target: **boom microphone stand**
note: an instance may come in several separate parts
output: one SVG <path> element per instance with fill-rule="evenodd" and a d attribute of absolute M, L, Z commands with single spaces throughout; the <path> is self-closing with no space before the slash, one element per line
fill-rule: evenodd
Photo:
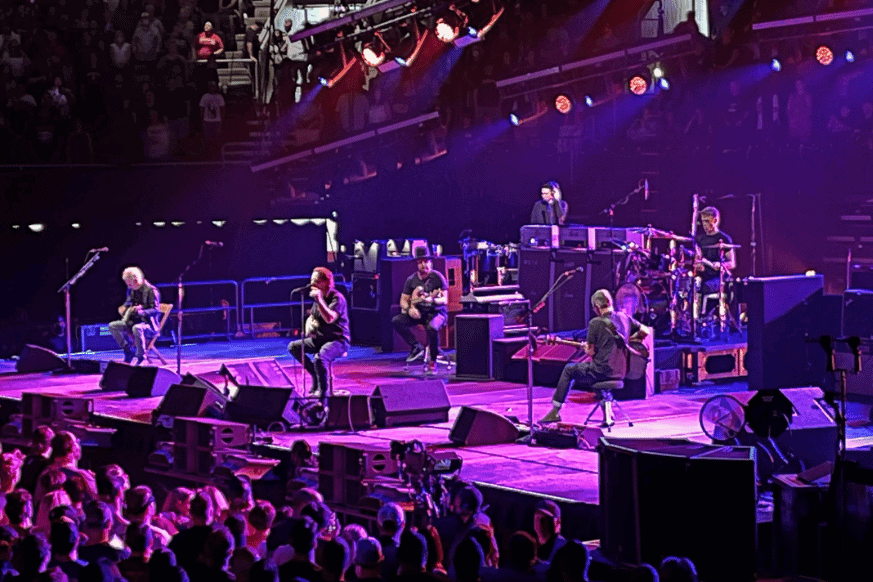
<path fill-rule="evenodd" d="M 197 257 L 192 262 L 187 265 L 177 278 L 177 306 L 176 304 L 177 316 L 176 359 L 176 373 L 181 375 L 181 361 L 182 339 L 183 315 L 182 304 L 184 295 L 183 278 L 190 269 L 200 261 L 204 253 L 204 248 L 213 248 L 217 245 L 207 242 L 201 243 Z"/>
<path fill-rule="evenodd" d="M 71 330 L 71 288 L 96 262 L 100 257 L 100 253 L 108 249 L 104 248 L 100 249 L 92 249 L 89 253 L 94 253 L 72 278 L 62 285 L 58 292 L 63 292 L 65 297 L 65 312 L 66 352 L 66 363 L 69 368 L 71 365 L 72 339 Z"/>

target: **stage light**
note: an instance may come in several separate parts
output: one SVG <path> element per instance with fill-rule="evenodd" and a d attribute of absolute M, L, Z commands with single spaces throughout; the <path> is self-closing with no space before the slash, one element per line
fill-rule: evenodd
<path fill-rule="evenodd" d="M 452 43 L 458 38 L 460 31 L 467 28 L 468 19 L 467 15 L 462 12 L 454 5 L 450 5 L 446 11 L 437 19 L 434 29 L 436 35 L 439 40 L 445 43 Z"/>
<path fill-rule="evenodd" d="M 777 72 L 781 71 L 782 66 L 780 60 L 776 58 L 773 58 L 770 63 L 770 67 L 773 71 Z"/>
<path fill-rule="evenodd" d="M 44 231 L 46 225 L 43 223 L 30 223 L 32 224 L 28 224 L 28 229 L 35 233 L 39 233 Z"/>
<path fill-rule="evenodd" d="M 587 107 L 592 107 L 594 106 L 594 102 L 593 98 L 589 95 L 585 95 L 584 100 L 585 103 Z"/>
<path fill-rule="evenodd" d="M 364 45 L 361 54 L 363 61 L 368 65 L 372 67 L 377 67 L 383 63 L 386 59 L 386 54 L 388 50 L 388 46 L 383 37 L 379 32 L 375 32 L 372 40 Z"/>
<path fill-rule="evenodd" d="M 222 220 L 213 220 L 212 223 L 215 226 L 220 228 L 224 226 L 226 223 L 226 221 Z"/>
<path fill-rule="evenodd" d="M 420 52 L 420 51 L 427 37 L 428 30 L 421 31 L 420 26 L 415 18 L 408 20 L 406 26 L 411 28 L 405 35 L 401 41 L 396 52 L 398 53 L 394 60 L 400 65 L 404 67 L 411 67 Z"/>
<path fill-rule="evenodd" d="M 153 224 L 155 227 L 162 228 L 166 226 L 166 222 L 164 221 L 155 221 Z"/>
<path fill-rule="evenodd" d="M 79 223 L 72 223 L 71 227 L 75 229 L 79 229 L 81 228 L 81 224 Z"/>
<path fill-rule="evenodd" d="M 845 51 L 845 60 L 850 63 L 852 63 L 855 61 L 855 57 L 854 53 L 850 50 Z"/>
<path fill-rule="evenodd" d="M 670 88 L 670 84 L 667 78 L 666 77 L 662 77 L 659 81 L 659 85 L 661 89 L 665 90 L 669 90 Z"/>
<path fill-rule="evenodd" d="M 832 64 L 834 58 L 834 54 L 831 48 L 825 45 L 820 45 L 816 50 L 816 60 L 821 64 L 826 66 Z"/>
<path fill-rule="evenodd" d="M 253 223 L 260 226 L 267 224 L 268 221 L 265 219 L 253 219 Z"/>
<path fill-rule="evenodd" d="M 556 96 L 555 99 L 554 104 L 557 111 L 562 114 L 568 114 L 572 111 L 573 107 L 573 101 L 567 94 L 563 94 L 563 93 Z"/>
<path fill-rule="evenodd" d="M 628 88 L 633 94 L 638 95 L 642 95 L 646 93 L 648 89 L 648 82 L 644 76 L 640 75 L 634 75 L 629 79 L 628 84 Z"/>
<path fill-rule="evenodd" d="M 519 126 L 521 122 L 520 119 L 517 114 L 513 113 L 512 112 L 509 116 L 509 120 L 512 125 L 515 126 Z"/>
<path fill-rule="evenodd" d="M 658 64 L 653 67 L 652 72 L 652 77 L 655 79 L 659 79 L 663 77 L 664 75 L 664 71 L 660 64 Z"/>
<path fill-rule="evenodd" d="M 470 14 L 469 19 L 471 22 L 468 28 L 468 35 L 472 37 L 483 38 L 493 27 L 505 10 L 505 6 L 497 6 L 496 0 L 484 0 L 482 1 L 474 1 L 469 7 Z"/>
<path fill-rule="evenodd" d="M 436 23 L 435 32 L 438 39 L 445 43 L 451 43 L 459 36 L 459 28 L 449 23 L 444 18 L 440 18 Z"/>
<path fill-rule="evenodd" d="M 178 228 L 182 226 L 186 223 L 183 221 L 171 221 L 171 225 Z"/>
<path fill-rule="evenodd" d="M 355 63 L 356 59 L 348 55 L 343 42 L 340 42 L 338 50 L 339 52 L 339 62 L 331 68 L 325 69 L 330 72 L 326 75 L 320 75 L 318 78 L 320 84 L 325 87 L 330 88 L 334 86 L 345 76 Z M 330 58 L 329 55 L 324 58 Z"/>

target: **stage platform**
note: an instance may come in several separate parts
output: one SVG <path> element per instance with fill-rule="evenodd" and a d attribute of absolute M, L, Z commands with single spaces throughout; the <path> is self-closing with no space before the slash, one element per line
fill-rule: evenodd
<path fill-rule="evenodd" d="M 462 478 L 480 483 L 495 495 L 511 492 L 536 497 L 548 496 L 569 506 L 580 504 L 593 510 L 598 504 L 598 455 L 594 450 L 556 449 L 514 443 L 501 445 L 453 448 L 463 459 Z M 448 423 L 370 430 L 356 432 L 303 430 L 271 435 L 275 446 L 288 447 L 297 439 L 305 439 L 315 449 L 320 442 L 379 444 L 387 446 L 391 440 L 419 440 L 428 445 L 451 447 L 449 432 L 461 406 L 481 408 L 528 423 L 527 385 L 500 381 L 469 381 L 457 379 L 450 371 L 439 370 L 434 377 L 445 381 L 451 405 Z M 643 400 L 622 401 L 621 405 L 634 424 L 617 423 L 609 434 L 616 437 L 647 438 L 685 438 L 699 442 L 709 442 L 698 423 L 701 405 L 714 394 L 747 392 L 746 382 L 720 380 L 656 395 Z M 111 421 L 127 421 L 147 425 L 161 397 L 131 398 L 122 393 L 102 392 L 99 387 L 100 375 L 52 374 L 16 374 L 13 362 L 4 362 L 0 367 L 0 401 L 19 400 L 24 390 L 75 396 L 94 396 L 94 413 Z M 287 338 L 269 338 L 183 346 L 181 372 L 213 376 L 224 363 L 276 358 L 296 386 L 301 384 L 301 367 L 286 352 Z M 405 383 L 426 378 L 420 363 L 406 369 L 403 353 L 381 354 L 376 348 L 352 347 L 348 356 L 334 364 L 335 390 L 345 390 L 353 394 L 371 394 L 377 386 Z M 849 448 L 860 448 L 873 444 L 873 432 L 867 419 L 870 407 L 850 409 Z M 563 424 L 581 426 L 594 404 L 593 394 L 572 392 L 562 412 Z M 533 419 L 538 419 L 549 410 L 553 388 L 536 386 L 533 390 Z M 77 359 L 120 360 L 121 351 L 77 355 Z M 175 370 L 175 351 L 165 346 L 161 351 L 169 362 L 167 368 Z M 596 519 L 596 509 L 588 518 Z"/>

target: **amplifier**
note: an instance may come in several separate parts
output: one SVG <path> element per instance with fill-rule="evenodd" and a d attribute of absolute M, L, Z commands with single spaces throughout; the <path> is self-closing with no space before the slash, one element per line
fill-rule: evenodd
<path fill-rule="evenodd" d="M 685 348 L 682 361 L 683 369 L 683 384 L 690 385 L 709 380 L 744 377 L 748 375 L 744 360 L 747 350 L 747 344 L 734 344 L 730 345 L 709 346 Z"/>
<path fill-rule="evenodd" d="M 521 245 L 531 247 L 540 247 L 553 248 L 559 246 L 559 237 L 558 232 L 560 227 L 555 226 L 554 228 L 550 225 L 523 225 L 520 230 L 520 239 Z"/>
<path fill-rule="evenodd" d="M 594 242 L 593 237 L 595 230 L 581 225 L 569 225 L 560 229 L 559 236 L 559 246 L 566 248 L 594 248 Z"/>
<path fill-rule="evenodd" d="M 107 351 L 120 349 L 111 334 L 107 324 L 95 324 L 93 325 L 83 325 L 79 326 L 79 334 L 81 349 L 82 352 L 93 351 Z"/>
<path fill-rule="evenodd" d="M 593 236 L 589 235 L 593 242 L 592 247 L 596 249 L 606 247 L 613 248 L 609 241 L 633 242 L 642 248 L 644 246 L 643 233 L 635 231 L 643 229 L 616 227 L 617 228 L 601 227 L 589 227 L 593 232 Z"/>

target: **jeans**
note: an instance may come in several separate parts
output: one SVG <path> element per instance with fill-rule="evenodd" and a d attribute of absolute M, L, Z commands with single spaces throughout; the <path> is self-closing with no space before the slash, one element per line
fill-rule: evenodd
<path fill-rule="evenodd" d="M 589 361 L 578 363 L 569 363 L 564 367 L 553 397 L 553 402 L 564 403 L 572 386 L 580 389 L 590 388 L 594 383 L 608 379 L 602 374 L 597 373 L 592 370 L 593 363 Z"/>
<path fill-rule="evenodd" d="M 144 357 L 144 351 L 147 340 L 147 335 L 153 333 L 151 325 L 143 322 L 132 324 L 125 320 L 112 321 L 108 326 L 111 334 L 120 347 L 126 352 L 131 351 L 131 337 L 133 342 L 136 357 L 140 358 Z"/>
<path fill-rule="evenodd" d="M 403 339 L 406 342 L 412 347 L 420 344 L 410 329 L 418 324 L 424 326 L 427 333 L 430 361 L 435 363 L 439 349 L 439 331 L 445 324 L 448 317 L 444 314 L 438 313 L 431 315 L 424 315 L 419 319 L 415 319 L 404 313 L 402 313 L 392 318 L 392 324 L 394 328 Z"/>
<path fill-rule="evenodd" d="M 313 381 L 312 391 L 318 391 L 323 395 L 327 393 L 328 387 L 327 368 L 335 360 L 347 354 L 350 345 L 345 341 L 326 341 L 319 339 L 307 338 L 300 340 L 296 340 L 289 343 L 288 350 L 294 358 L 303 364 L 304 368 L 310 375 Z M 317 354 L 312 358 L 306 356 L 306 354 Z M 305 353 L 301 355 L 301 346 Z"/>

